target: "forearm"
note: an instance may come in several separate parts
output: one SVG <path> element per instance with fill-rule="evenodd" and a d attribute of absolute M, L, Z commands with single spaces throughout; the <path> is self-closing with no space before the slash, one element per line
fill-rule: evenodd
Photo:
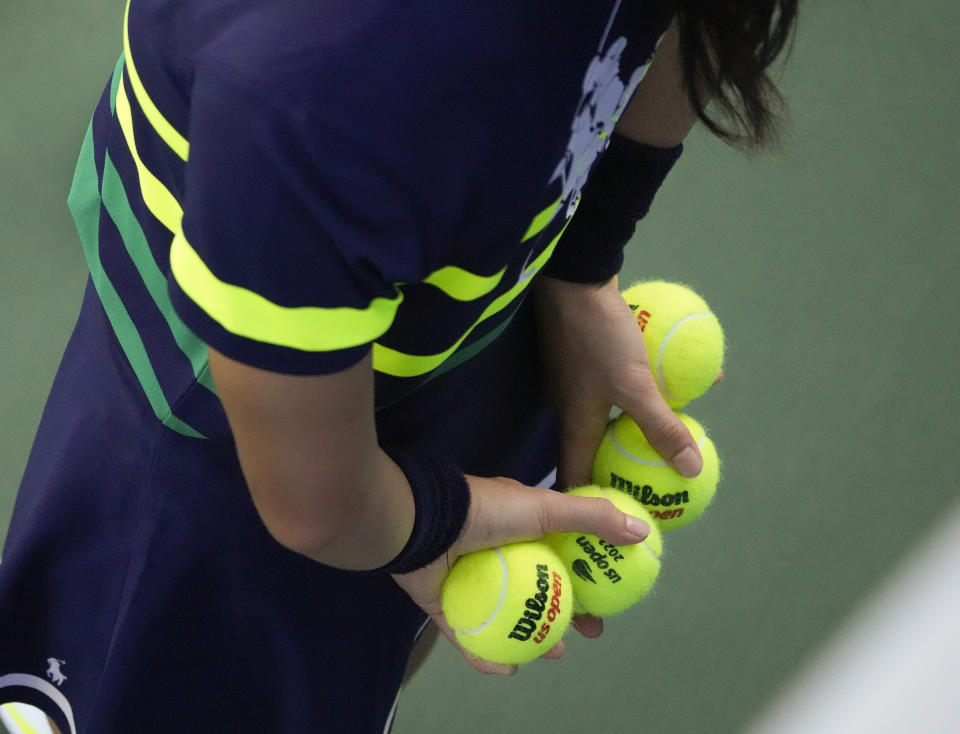
<path fill-rule="evenodd" d="M 372 369 L 369 356 L 355 366 L 336 374 L 309 376 L 284 375 L 247 366 L 210 349 L 211 370 L 231 426 L 240 464 L 255 506 L 268 531 L 285 547 L 328 565 L 349 569 L 374 569 L 391 561 L 403 548 L 413 526 L 414 502 L 404 473 L 379 446 L 374 421 Z"/>
<path fill-rule="evenodd" d="M 257 508 L 271 534 L 287 548 L 328 566 L 349 570 L 367 570 L 382 567 L 398 556 L 411 535 L 415 511 L 411 489 L 402 471 L 384 452 L 379 450 L 366 461 L 366 467 L 333 488 L 326 477 L 286 477 L 286 485 L 248 482 Z"/>

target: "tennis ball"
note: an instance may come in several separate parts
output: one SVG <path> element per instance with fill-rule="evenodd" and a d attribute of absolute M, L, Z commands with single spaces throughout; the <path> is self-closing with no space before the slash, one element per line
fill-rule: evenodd
<path fill-rule="evenodd" d="M 495 663 L 514 664 L 529 662 L 551 649 L 562 637 L 570 623 L 573 609 L 573 595 L 567 571 L 555 552 L 543 542 L 523 542 L 467 554 L 457 560 L 444 583 L 442 591 L 442 609 L 460 644 L 476 656 Z"/>
<path fill-rule="evenodd" d="M 680 284 L 663 281 L 638 282 L 621 292 L 633 312 L 644 336 L 651 368 L 661 393 L 671 408 L 678 409 L 705 393 L 717 379 L 723 365 L 724 355 L 724 337 L 721 325 L 704 300 L 690 288 Z"/>
<path fill-rule="evenodd" d="M 545 538 L 572 572 L 571 578 L 577 610 L 603 616 L 620 613 L 635 604 L 649 592 L 660 570 L 663 547 L 661 532 L 646 510 L 637 502 L 622 492 L 598 486 L 586 486 L 571 490 L 568 494 L 587 497 L 602 497 L 608 499 L 621 511 L 646 520 L 651 528 L 650 535 L 641 543 L 617 546 L 593 535 L 574 532 L 553 534 Z"/>
<path fill-rule="evenodd" d="M 720 461 L 714 445 L 702 426 L 688 414 L 676 413 L 698 443 L 703 460 L 703 470 L 696 478 L 687 478 L 679 474 L 658 455 L 634 421 L 627 414 L 622 414 L 609 424 L 594 459 L 590 479 L 597 484 L 611 487 L 624 492 L 640 502 L 656 520 L 661 530 L 668 531 L 687 524 L 697 518 L 706 508 L 713 498 L 719 481 Z"/>

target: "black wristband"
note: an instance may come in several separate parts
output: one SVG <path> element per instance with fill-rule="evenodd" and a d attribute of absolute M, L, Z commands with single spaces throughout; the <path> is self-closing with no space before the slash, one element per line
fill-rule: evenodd
<path fill-rule="evenodd" d="M 443 555 L 458 538 L 465 524 L 470 504 L 469 486 L 461 469 L 450 459 L 434 453 L 405 451 L 392 449 L 383 449 L 403 472 L 411 488 L 415 507 L 414 525 L 406 545 L 392 561 L 367 573 L 403 574 L 422 568 Z"/>
<path fill-rule="evenodd" d="M 609 146 L 595 166 L 582 190 L 579 205 L 543 271 L 546 275 L 571 282 L 590 283 L 604 282 L 618 273 L 623 263 L 625 245 L 632 236 L 638 221 L 646 215 L 657 191 L 683 150 L 682 144 L 668 149 L 649 146 L 614 133 Z"/>

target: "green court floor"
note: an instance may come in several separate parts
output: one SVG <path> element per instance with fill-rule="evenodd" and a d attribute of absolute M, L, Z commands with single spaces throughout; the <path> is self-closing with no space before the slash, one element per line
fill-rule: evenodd
<path fill-rule="evenodd" d="M 571 639 L 564 660 L 534 662 L 513 679 L 481 677 L 441 644 L 401 699 L 394 734 L 617 731 L 659 734 L 732 734 L 739 732 L 865 596 L 903 560 L 938 518 L 960 502 L 956 465 L 960 395 L 953 378 L 960 356 L 957 283 L 960 278 L 956 64 L 960 6 L 940 0 L 923 3 L 805 1 L 796 46 L 781 78 L 791 105 L 789 135 L 776 155 L 748 158 L 697 132 L 630 248 L 624 278 L 661 277 L 689 282 L 705 294 L 726 327 L 730 347 L 726 382 L 688 408 L 710 430 L 725 463 L 718 501 L 699 523 L 669 534 L 664 572 L 653 597 L 609 623 L 599 641 Z M 95 100 L 118 55 L 121 1 L 90 0 L 35 4 L 0 3 L 0 169 L 0 403 L 0 539 L 5 530 L 33 432 L 75 314 L 85 274 L 64 202 L 75 158 Z"/>

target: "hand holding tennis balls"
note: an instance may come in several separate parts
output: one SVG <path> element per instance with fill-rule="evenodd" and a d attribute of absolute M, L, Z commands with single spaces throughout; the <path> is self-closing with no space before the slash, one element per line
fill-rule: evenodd
<path fill-rule="evenodd" d="M 595 451 L 606 429 L 611 407 L 617 406 L 634 419 L 651 438 L 658 453 L 685 476 L 695 476 L 701 471 L 701 459 L 694 439 L 663 398 L 651 371 L 646 342 L 635 317 L 621 294 L 616 277 L 603 284 L 569 283 L 545 277 L 535 285 L 534 295 L 541 346 L 541 358 L 560 421 L 560 450 L 557 485 L 562 488 L 588 484 Z"/>
<path fill-rule="evenodd" d="M 472 497 L 466 525 L 450 552 L 421 570 L 392 577 L 429 616 L 476 670 L 487 673 L 512 674 L 518 662 L 539 656 L 558 657 L 563 651 L 561 638 L 572 609 L 573 594 L 569 589 L 569 573 L 559 570 L 555 552 L 530 542 L 554 533 L 575 531 L 603 537 L 612 543 L 625 546 L 642 541 L 652 531 L 648 523 L 617 510 L 610 502 L 596 498 L 569 496 L 547 489 L 530 487 L 505 478 L 467 477 Z M 443 586 L 448 577 L 458 578 L 452 571 L 463 561 L 466 578 L 492 569 L 491 580 L 477 587 L 472 580 L 459 584 L 476 608 L 468 613 L 461 604 L 449 608 L 460 635 L 444 615 Z M 493 549 L 500 548 L 508 570 L 513 572 L 503 584 L 503 562 Z M 526 640 L 509 637 L 515 629 L 521 638 L 530 633 Z M 464 634 L 483 626 L 479 633 Z M 467 554 L 483 553 L 471 560 Z M 544 622 L 551 624 L 549 630 L 542 629 Z M 529 622 L 537 624 L 535 632 Z"/>
<path fill-rule="evenodd" d="M 592 481 L 601 486 L 608 486 L 623 492 L 639 502 L 651 515 L 660 529 L 667 531 L 686 525 L 699 517 L 713 499 L 719 480 L 720 462 L 715 446 L 703 427 L 689 415 L 678 413 L 679 417 L 697 441 L 703 460 L 703 470 L 696 478 L 683 477 L 672 469 L 655 451 L 637 425 L 625 413 L 610 423 L 595 456 L 592 472 Z"/>

